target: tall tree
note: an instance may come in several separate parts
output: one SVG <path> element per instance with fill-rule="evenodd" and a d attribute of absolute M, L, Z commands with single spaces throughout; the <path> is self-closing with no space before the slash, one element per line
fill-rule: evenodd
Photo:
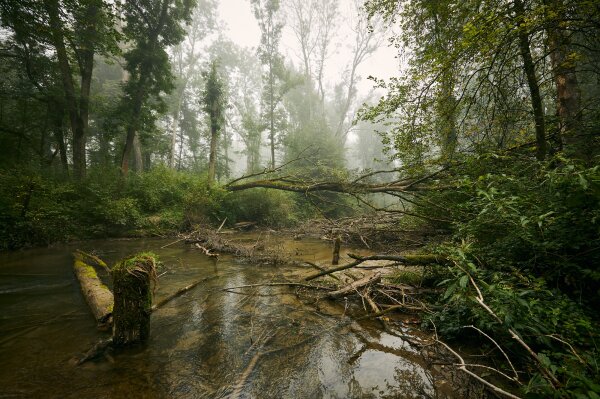
<path fill-rule="evenodd" d="M 202 98 L 203 111 L 207 114 L 210 128 L 210 150 L 209 155 L 208 178 L 209 185 L 215 182 L 215 172 L 217 157 L 217 145 L 220 133 L 224 124 L 224 112 L 226 105 L 226 97 L 225 86 L 218 70 L 218 61 L 211 61 L 209 71 L 204 73 L 206 84 Z"/>
<path fill-rule="evenodd" d="M 284 68 L 282 56 L 279 51 L 279 44 L 281 37 L 283 23 L 281 20 L 279 0 L 251 0 L 253 8 L 254 14 L 259 24 L 261 31 L 261 41 L 258 51 L 259 57 L 265 68 L 265 88 L 263 97 L 266 106 L 264 112 L 266 117 L 269 134 L 271 158 L 271 168 L 275 168 L 276 129 L 277 107 L 282 98 L 281 89 L 283 85 Z"/>
<path fill-rule="evenodd" d="M 56 99 L 55 103 L 64 105 L 69 120 L 72 133 L 73 169 L 75 178 L 84 178 L 86 169 L 86 137 L 88 128 L 90 93 L 94 63 L 94 56 L 100 54 L 115 53 L 117 36 L 114 28 L 113 3 L 100 0 L 71 1 L 67 0 L 43 0 L 42 2 L 26 1 L 13 1 L 3 2 L 2 7 L 3 20 L 16 34 L 21 43 L 49 45 L 55 56 L 56 64 L 62 87 L 62 99 Z M 61 156 L 64 160 L 65 152 L 61 150 Z M 55 131 L 60 135 L 58 127 Z M 58 126 L 58 119 L 54 124 Z"/>
<path fill-rule="evenodd" d="M 184 96 L 189 95 L 189 85 L 197 71 L 197 68 L 203 55 L 202 46 L 202 42 L 212 30 L 216 28 L 216 13 L 217 3 L 213 0 L 200 0 L 193 13 L 185 40 L 180 44 L 174 47 L 172 58 L 173 69 L 176 80 L 176 86 L 171 99 L 171 124 L 170 128 L 171 140 L 169 159 L 169 166 L 174 169 L 175 166 L 176 152 L 179 123 Z"/>
<path fill-rule="evenodd" d="M 144 124 L 153 123 L 152 113 L 143 109 L 151 104 L 147 101 L 151 98 L 155 101 L 152 105 L 164 112 L 164 103 L 159 94 L 173 90 L 173 77 L 166 51 L 167 47 L 176 45 L 182 41 L 185 35 L 184 24 L 190 21 L 191 12 L 195 4 L 195 0 L 136 0 L 123 3 L 123 9 L 125 24 L 123 32 L 132 45 L 131 49 L 125 53 L 126 69 L 130 75 L 124 86 L 124 96 L 122 100 L 126 127 L 126 138 L 121 161 L 121 170 L 123 175 L 127 175 L 129 168 L 129 163 L 136 135 Z"/>
<path fill-rule="evenodd" d="M 390 38 L 406 61 L 403 78 L 377 83 L 390 89 L 389 95 L 372 110 L 371 116 L 398 117 L 404 121 L 396 126 L 395 146 L 406 154 L 412 149 L 419 149 L 423 155 L 432 150 L 431 144 L 444 145 L 431 138 L 442 135 L 432 130 L 443 125 L 443 119 L 454 121 L 454 142 L 465 150 L 534 143 L 536 159 L 543 160 L 552 151 L 560 150 L 563 142 L 565 152 L 570 156 L 589 161 L 592 148 L 596 145 L 584 122 L 586 106 L 582 104 L 579 79 L 586 74 L 588 79 L 599 76 L 594 70 L 590 49 L 597 48 L 597 43 L 588 41 L 597 31 L 598 7 L 585 0 L 513 0 L 505 2 L 444 0 L 433 2 L 426 0 L 391 2 L 384 0 L 371 0 L 366 3 L 370 14 L 382 14 L 388 22 L 400 23 L 404 33 Z M 556 101 L 556 117 L 548 112 L 551 100 Z M 446 112 L 433 112 L 436 104 L 443 104 Z M 447 101 L 449 94 L 453 94 L 453 101 Z M 446 51 L 440 51 L 443 44 Z"/>
<path fill-rule="evenodd" d="M 383 39 L 382 30 L 378 22 L 374 17 L 369 22 L 362 6 L 362 2 L 358 0 L 353 0 L 352 4 L 353 19 L 349 20 L 351 24 L 350 28 L 354 34 L 353 41 L 351 45 L 351 59 L 344 73 L 344 81 L 340 83 L 344 93 L 339 103 L 338 110 L 339 115 L 336 123 L 334 133 L 341 143 L 345 144 L 351 125 L 352 120 L 354 119 L 350 112 L 354 101 L 357 95 L 357 85 L 359 78 L 358 74 L 360 65 L 380 46 Z"/>

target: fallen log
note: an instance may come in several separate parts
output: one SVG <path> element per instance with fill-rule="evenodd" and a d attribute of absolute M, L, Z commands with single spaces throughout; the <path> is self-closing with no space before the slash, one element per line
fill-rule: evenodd
<path fill-rule="evenodd" d="M 81 251 L 77 251 L 73 253 L 74 259 L 74 271 L 80 285 L 84 297 L 90 309 L 98 324 L 99 328 L 105 328 L 111 326 L 114 300 L 113 295 L 106 285 L 101 282 L 93 266 L 87 263 L 88 255 Z"/>
<path fill-rule="evenodd" d="M 75 252 L 81 257 L 84 262 L 91 265 L 95 265 L 102 268 L 108 273 L 110 274 L 110 269 L 106 263 L 101 259 L 93 254 L 87 253 L 78 249 Z"/>
<path fill-rule="evenodd" d="M 352 254 L 347 255 L 356 260 L 350 263 L 332 268 L 306 277 L 305 280 L 308 281 L 326 275 L 355 267 L 366 261 L 375 260 L 383 260 L 392 261 L 408 265 L 425 265 L 439 263 L 445 263 L 444 259 L 435 255 L 374 255 L 363 257 Z"/>
<path fill-rule="evenodd" d="M 329 298 L 335 298 L 342 297 L 359 289 L 360 288 L 368 286 L 381 280 L 381 273 L 378 272 L 370 276 L 368 276 L 353 282 L 350 284 L 340 289 L 326 294 L 325 296 Z"/>

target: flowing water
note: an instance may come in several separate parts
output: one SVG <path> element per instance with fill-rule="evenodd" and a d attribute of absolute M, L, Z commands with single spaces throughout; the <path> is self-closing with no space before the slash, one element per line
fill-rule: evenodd
<path fill-rule="evenodd" d="M 400 338 L 384 331 L 376 321 L 356 319 L 359 305 L 320 300 L 284 286 L 258 286 L 223 290 L 227 288 L 281 281 L 296 281 L 315 270 L 296 266 L 254 265 L 224 255 L 216 262 L 189 245 L 179 243 L 160 249 L 170 240 L 152 239 L 91 241 L 55 247 L 0 254 L 0 398 L 410 398 L 448 397 L 442 378 L 426 368 L 419 352 Z M 142 250 L 156 252 L 165 266 L 154 298 L 158 301 L 194 281 L 205 278 L 205 282 L 152 313 L 150 342 L 145 347 L 126 350 L 76 367 L 68 361 L 108 335 L 98 331 L 73 275 L 71 252 L 76 248 L 95 252 L 109 263 Z M 314 240 L 297 241 L 270 235 L 270 245 L 299 259 L 321 262 L 330 257 L 330 246 L 325 242 Z M 235 238 L 248 241 L 256 240 L 257 236 L 246 234 Z"/>

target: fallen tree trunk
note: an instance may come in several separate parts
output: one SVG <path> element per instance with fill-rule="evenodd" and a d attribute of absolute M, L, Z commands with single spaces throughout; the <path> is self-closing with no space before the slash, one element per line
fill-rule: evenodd
<path fill-rule="evenodd" d="M 114 300 L 112 292 L 100 280 L 93 266 L 87 263 L 88 255 L 81 251 L 73 252 L 74 260 L 74 271 L 81 287 L 81 290 L 86 301 L 100 328 L 105 328 L 111 325 Z"/>
<path fill-rule="evenodd" d="M 407 265 L 425 265 L 439 263 L 445 263 L 444 259 L 435 255 L 374 255 L 362 257 L 352 254 L 347 255 L 356 260 L 348 264 L 332 268 L 306 277 L 305 280 L 308 281 L 326 275 L 355 267 L 366 261 L 375 260 L 383 260 L 392 261 Z"/>
<path fill-rule="evenodd" d="M 378 272 L 370 276 L 368 276 L 353 282 L 350 284 L 340 289 L 326 294 L 326 297 L 331 298 L 335 298 L 342 297 L 359 289 L 360 288 L 364 287 L 377 282 L 381 280 L 381 273 Z"/>

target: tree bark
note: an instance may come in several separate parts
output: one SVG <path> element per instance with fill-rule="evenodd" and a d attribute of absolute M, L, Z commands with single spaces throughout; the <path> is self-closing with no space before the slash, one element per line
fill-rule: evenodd
<path fill-rule="evenodd" d="M 137 132 L 134 136 L 133 145 L 132 151 L 133 149 L 134 170 L 137 172 L 143 172 L 144 168 L 144 164 L 141 145 L 141 142 L 139 138 L 139 134 Z"/>
<path fill-rule="evenodd" d="M 208 180 L 209 184 L 213 184 L 215 180 L 216 160 L 217 144 L 218 136 L 218 132 L 215 126 L 211 124 L 211 133 L 210 148 L 209 161 L 208 176 Z"/>
<path fill-rule="evenodd" d="M 123 176 L 127 176 L 129 171 L 129 163 L 134 144 L 136 133 L 139 127 L 139 121 L 142 107 L 143 99 L 145 95 L 144 85 L 146 78 L 144 73 L 144 76 L 140 76 L 140 83 L 139 83 L 133 99 L 133 105 L 129 123 L 127 124 L 125 145 L 123 151 L 121 162 L 121 172 Z"/>
<path fill-rule="evenodd" d="M 113 344 L 117 347 L 146 342 L 149 338 L 150 328 L 150 317 L 152 309 L 152 302 L 153 294 L 151 285 L 156 278 L 155 259 L 151 256 L 141 254 L 119 262 L 112 270 L 114 292 L 113 331 Z"/>
<path fill-rule="evenodd" d="M 49 103 L 50 110 L 52 114 L 53 122 L 53 133 L 59 152 L 60 161 L 62 170 L 65 175 L 68 175 L 69 170 L 68 167 L 68 161 L 63 129 L 64 109 L 63 105 L 55 99 L 52 99 Z"/>
<path fill-rule="evenodd" d="M 536 157 L 538 161 L 544 161 L 547 151 L 547 146 L 545 128 L 545 119 L 543 106 L 538 82 L 535 71 L 535 67 L 531 53 L 529 39 L 529 33 L 527 32 L 524 20 L 525 16 L 524 6 L 521 0 L 514 0 L 514 9 L 517 20 L 518 39 L 519 43 L 520 53 L 523 59 L 523 67 L 527 80 L 531 98 L 531 103 L 533 111 L 535 124 L 536 146 Z"/>
<path fill-rule="evenodd" d="M 548 0 L 546 6 L 553 11 L 551 16 L 546 17 L 550 19 L 547 29 L 547 33 L 550 50 L 550 56 L 556 90 L 556 94 L 558 123 L 556 136 L 555 140 L 560 150 L 564 148 L 567 154 L 587 161 L 591 160 L 591 151 L 593 147 L 588 135 L 582 134 L 581 111 L 581 98 L 577 76 L 575 60 L 570 57 L 571 43 L 561 24 L 565 6 L 562 0 Z"/>

